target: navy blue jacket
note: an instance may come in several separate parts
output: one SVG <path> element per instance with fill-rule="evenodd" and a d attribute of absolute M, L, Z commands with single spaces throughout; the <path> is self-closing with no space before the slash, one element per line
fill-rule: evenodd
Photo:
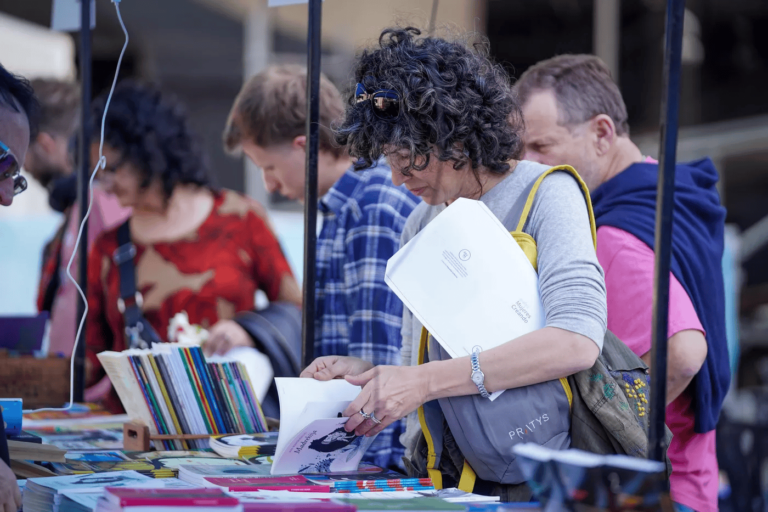
<path fill-rule="evenodd" d="M 722 268 L 725 210 L 721 205 L 716 186 L 718 174 L 712 161 L 708 158 L 688 163 L 680 163 L 676 166 L 672 246 L 671 271 L 685 289 L 706 332 L 708 351 L 704 364 L 692 383 L 696 433 L 704 433 L 715 429 L 723 401 L 730 383 L 730 372 L 725 323 L 724 292 Z M 658 178 L 658 164 L 637 162 L 596 189 L 592 194 L 592 198 L 597 226 L 607 225 L 629 232 L 653 249 Z"/>

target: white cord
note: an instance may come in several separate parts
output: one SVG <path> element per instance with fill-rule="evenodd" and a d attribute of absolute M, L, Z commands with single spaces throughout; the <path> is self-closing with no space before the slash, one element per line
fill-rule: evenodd
<path fill-rule="evenodd" d="M 125 42 L 119 57 L 112 85 L 104 109 L 101 125 L 99 152 L 99 159 L 89 179 L 89 206 L 81 223 L 73 251 L 67 267 L 66 274 L 75 286 L 84 304 L 84 311 L 77 331 L 70 364 L 70 400 L 68 406 L 61 408 L 44 408 L 33 410 L 23 410 L 23 414 L 50 411 L 67 411 L 72 409 L 74 405 L 74 370 L 75 356 L 89 308 L 86 295 L 70 272 L 83 234 L 85 224 L 90 215 L 93 204 L 93 182 L 99 169 L 104 169 L 106 165 L 106 159 L 103 155 L 103 150 L 105 135 L 105 123 L 109 106 L 118 78 L 120 68 L 129 40 L 129 36 L 121 15 L 119 7 L 120 0 L 112 0 L 115 6 L 119 22 L 125 36 Z M 88 144 L 90 141 L 81 141 L 82 144 Z M 82 256 L 87 258 L 87 253 Z"/>

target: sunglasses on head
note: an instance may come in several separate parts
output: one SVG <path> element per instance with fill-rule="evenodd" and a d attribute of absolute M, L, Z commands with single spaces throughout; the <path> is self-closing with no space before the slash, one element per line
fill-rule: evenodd
<path fill-rule="evenodd" d="M 355 100 L 356 104 L 367 101 L 370 101 L 375 115 L 382 119 L 393 119 L 399 116 L 401 108 L 401 99 L 399 94 L 395 91 L 391 89 L 381 89 L 369 93 L 363 84 L 359 83 L 356 85 Z"/>
<path fill-rule="evenodd" d="M 14 196 L 24 192 L 28 186 L 26 179 L 20 175 L 21 167 L 16 157 L 12 154 L 10 150 L 4 143 L 0 142 L 0 181 L 3 181 L 7 179 L 13 179 L 14 191 Z"/>

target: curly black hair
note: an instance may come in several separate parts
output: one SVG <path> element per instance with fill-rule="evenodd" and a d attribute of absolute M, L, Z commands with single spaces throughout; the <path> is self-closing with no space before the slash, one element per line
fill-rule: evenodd
<path fill-rule="evenodd" d="M 384 154 L 387 147 L 407 150 L 410 155 L 410 165 L 400 171 L 407 175 L 411 170 L 423 170 L 428 166 L 433 150 L 441 161 L 454 161 L 453 169 L 462 169 L 469 162 L 477 178 L 479 166 L 502 175 L 510 169 L 508 161 L 519 157 L 522 152 L 523 119 L 520 107 L 511 91 L 510 80 L 505 71 L 487 56 L 487 45 L 469 45 L 462 41 L 451 41 L 435 37 L 420 37 L 421 31 L 413 27 L 385 29 L 380 36 L 378 46 L 364 51 L 356 58 L 355 79 L 370 92 L 382 89 L 393 89 L 402 99 L 400 114 L 394 119 L 380 119 L 373 111 L 369 102 L 355 103 L 354 92 L 350 93 L 344 119 L 334 127 L 337 143 L 347 146 L 351 156 L 358 158 L 356 169 L 368 168 Z"/>
<path fill-rule="evenodd" d="M 173 97 L 163 94 L 155 87 L 130 80 L 126 80 L 117 85 L 108 108 L 105 126 L 105 143 L 120 152 L 123 158 L 130 162 L 140 170 L 143 179 L 141 186 L 146 189 L 156 178 L 161 181 L 165 198 L 169 198 L 178 184 L 192 184 L 209 188 L 213 188 L 202 143 L 192 129 L 183 106 Z M 93 140 L 99 140 L 102 119 L 108 94 L 104 93 L 95 100 L 92 107 L 91 123 Z"/>

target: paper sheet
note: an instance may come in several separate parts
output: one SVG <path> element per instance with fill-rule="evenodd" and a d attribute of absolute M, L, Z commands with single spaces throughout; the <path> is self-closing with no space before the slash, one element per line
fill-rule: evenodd
<path fill-rule="evenodd" d="M 545 326 L 546 319 L 540 296 L 537 273 L 518 244 L 503 225 L 482 202 L 460 198 L 443 211 L 388 261 L 384 280 L 452 358 L 470 355 L 475 346 L 486 351 Z"/>

